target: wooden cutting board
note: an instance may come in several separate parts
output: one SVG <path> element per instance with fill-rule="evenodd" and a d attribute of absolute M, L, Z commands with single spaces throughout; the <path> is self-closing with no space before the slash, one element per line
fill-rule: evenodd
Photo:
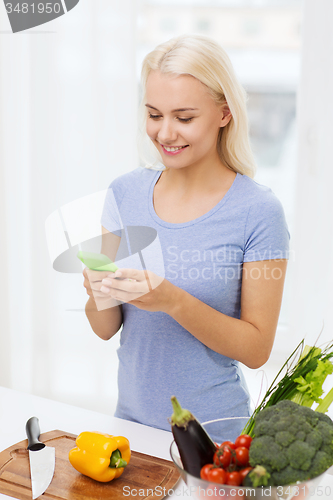
<path fill-rule="evenodd" d="M 41 434 L 40 440 L 47 445 L 55 448 L 55 472 L 51 484 L 41 498 L 45 500 L 97 500 L 110 499 L 114 500 L 137 497 L 143 499 L 157 498 L 162 499 L 168 491 L 174 488 L 179 479 L 179 474 L 172 462 L 133 451 L 130 462 L 120 477 L 108 483 L 101 483 L 83 475 L 75 470 L 70 463 L 68 457 L 69 452 L 75 445 L 76 435 L 57 430 Z M 8 448 L 0 453 L 0 492 L 7 495 L 23 500 L 32 500 L 28 445 L 28 441 L 24 440 Z"/>

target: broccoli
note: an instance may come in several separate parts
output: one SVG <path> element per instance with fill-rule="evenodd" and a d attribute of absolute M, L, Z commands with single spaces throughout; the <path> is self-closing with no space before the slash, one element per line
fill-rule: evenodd
<path fill-rule="evenodd" d="M 333 421 L 326 415 L 312 410 L 289 400 L 282 400 L 277 403 L 260 411 L 255 418 L 253 431 L 254 437 L 250 447 L 249 460 L 252 467 L 259 465 L 265 468 L 270 477 L 269 483 L 273 486 L 281 486 L 311 479 L 321 474 L 333 465 Z"/>
<path fill-rule="evenodd" d="M 243 486 L 264 487 L 269 486 L 271 485 L 270 476 L 270 475 L 264 467 L 258 465 L 258 466 L 254 467 L 245 477 L 243 481 Z"/>

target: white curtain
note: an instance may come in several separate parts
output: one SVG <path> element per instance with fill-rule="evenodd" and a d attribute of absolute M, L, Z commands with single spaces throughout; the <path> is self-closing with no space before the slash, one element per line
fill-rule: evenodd
<path fill-rule="evenodd" d="M 0 384 L 15 389 L 107 412 L 113 411 L 117 396 L 116 382 L 117 364 L 116 357 L 117 337 L 106 343 L 94 335 L 85 316 L 84 307 L 87 299 L 82 274 L 59 273 L 54 270 L 49 257 L 45 233 L 45 222 L 50 214 L 74 200 L 106 189 L 113 179 L 137 166 L 136 137 L 137 81 L 135 67 L 135 29 L 136 23 L 135 0 L 102 0 L 86 1 L 82 0 L 73 10 L 53 21 L 30 31 L 12 34 L 7 18 L 1 16 L 0 35 L 0 205 L 2 242 L 0 252 L 2 265 L 1 312 Z"/>
<path fill-rule="evenodd" d="M 322 330 L 318 344 L 333 339 L 333 319 L 332 315 L 333 297 L 333 172 L 332 149 L 333 125 L 333 36 L 332 32 L 333 14 L 333 3 L 329 0 L 320 0 L 316 2 L 305 0 L 304 9 L 303 41 L 301 83 L 298 98 L 298 164 L 295 200 L 295 220 L 293 226 L 293 245 L 294 255 L 290 263 L 290 269 L 293 284 L 291 296 L 291 322 L 289 330 L 289 345 L 306 336 L 307 343 L 314 342 Z"/>

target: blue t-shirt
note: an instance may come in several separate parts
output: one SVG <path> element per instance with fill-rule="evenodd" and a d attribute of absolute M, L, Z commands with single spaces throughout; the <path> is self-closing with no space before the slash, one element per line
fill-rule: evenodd
<path fill-rule="evenodd" d="M 153 189 L 162 172 L 140 167 L 112 181 L 106 197 L 101 222 L 105 229 L 123 235 L 116 262 L 119 267 L 146 268 L 158 274 L 220 312 L 235 318 L 240 318 L 241 302 L 242 263 L 246 262 L 288 258 L 289 234 L 282 206 L 270 188 L 261 185 L 245 175 L 237 174 L 232 185 L 220 202 L 207 213 L 192 221 L 181 223 L 165 222 L 157 216 L 153 204 Z M 119 362 L 118 383 L 119 395 L 115 416 L 170 431 L 168 419 L 172 413 L 171 396 L 175 395 L 184 409 L 189 409 L 201 422 L 230 416 L 248 416 L 252 413 L 247 387 L 238 362 L 212 350 L 197 339 L 170 316 L 162 312 L 149 312 L 141 310 L 130 304 L 122 303 L 123 325 L 118 352 Z M 238 426 L 234 426 L 229 438 L 235 438 L 245 425 L 243 420 Z"/>

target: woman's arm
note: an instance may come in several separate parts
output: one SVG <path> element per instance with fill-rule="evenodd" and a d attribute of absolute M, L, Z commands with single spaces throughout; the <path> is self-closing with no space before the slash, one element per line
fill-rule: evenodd
<path fill-rule="evenodd" d="M 95 298 L 89 297 L 88 301 L 85 307 L 85 312 L 90 324 L 92 329 L 97 336 L 104 340 L 108 340 L 118 332 L 122 324 L 122 315 L 121 306 L 110 306 L 107 308 L 102 310 L 98 310 L 94 299 Z"/>
<path fill-rule="evenodd" d="M 243 273 L 241 297 L 241 315 L 240 319 L 233 318 L 217 311 L 186 292 L 178 288 L 169 314 L 188 331 L 206 345 L 215 351 L 241 362 L 250 368 L 260 368 L 269 358 L 274 341 L 281 305 L 287 264 L 287 260 L 269 260 L 246 263 L 243 264 Z"/>
<path fill-rule="evenodd" d="M 243 272 L 241 298 L 241 318 L 237 319 L 221 313 L 165 279 L 163 280 L 150 271 L 139 271 L 131 269 L 120 269 L 122 278 L 132 278 L 137 282 L 105 279 L 102 283 L 110 288 L 109 295 L 125 302 L 129 302 L 139 308 L 151 311 L 161 311 L 168 314 L 205 345 L 213 350 L 226 356 L 239 361 L 251 368 L 260 368 L 268 359 L 273 345 L 282 299 L 283 289 L 287 265 L 287 260 L 269 260 L 243 263 Z"/>
<path fill-rule="evenodd" d="M 100 291 L 102 284 L 102 279 L 110 275 L 110 272 L 91 271 L 87 267 L 83 272 L 85 279 L 84 283 L 89 297 L 85 307 L 85 312 L 94 333 L 104 340 L 108 340 L 119 331 L 122 324 L 122 307 L 112 298 L 107 296 Z M 121 238 L 106 230 L 102 225 L 102 242 L 101 253 L 108 256 L 114 262 Z"/>

